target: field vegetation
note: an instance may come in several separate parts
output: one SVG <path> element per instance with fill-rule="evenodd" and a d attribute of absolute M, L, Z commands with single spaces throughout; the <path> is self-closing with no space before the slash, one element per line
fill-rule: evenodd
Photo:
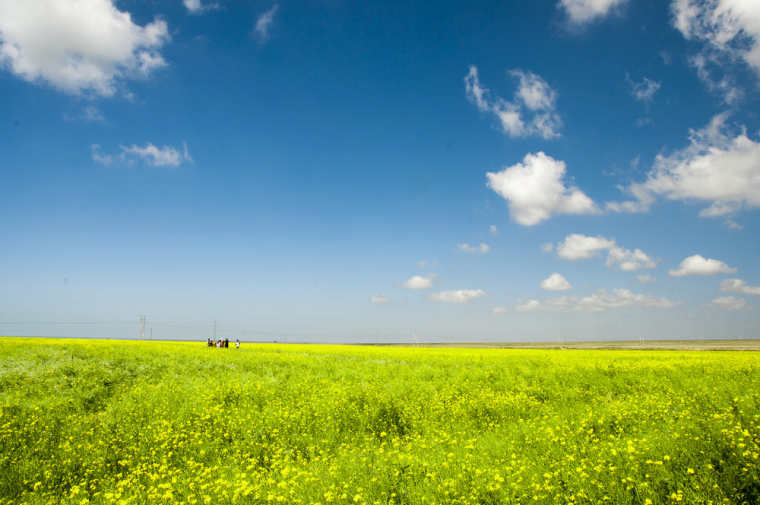
<path fill-rule="evenodd" d="M 0 503 L 129 504 L 483 504 L 760 504 L 760 353 L 718 352 L 411 348 L 243 344 L 240 350 L 206 348 L 203 343 L 174 343 L 0 338 Z"/>

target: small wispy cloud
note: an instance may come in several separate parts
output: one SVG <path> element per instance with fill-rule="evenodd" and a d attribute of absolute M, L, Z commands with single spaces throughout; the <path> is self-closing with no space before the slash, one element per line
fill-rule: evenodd
<path fill-rule="evenodd" d="M 734 292 L 746 294 L 756 295 L 760 295 L 760 286 L 755 286 L 747 285 L 744 280 L 736 278 L 728 279 L 721 282 L 720 287 L 721 291 L 726 292 Z"/>
<path fill-rule="evenodd" d="M 565 312 L 603 312 L 609 310 L 635 306 L 662 309 L 668 309 L 676 307 L 680 303 L 664 298 L 658 298 L 650 295 L 635 293 L 627 289 L 614 289 L 610 291 L 601 289 L 590 295 L 583 297 L 564 296 L 542 301 L 532 299 L 518 303 L 515 307 L 515 311 L 522 312 L 542 311 Z"/>
<path fill-rule="evenodd" d="M 91 144 L 91 155 L 94 162 L 107 166 L 113 162 L 113 156 L 111 155 L 102 153 L 101 150 L 100 145 L 96 144 Z"/>
<path fill-rule="evenodd" d="M 485 243 L 481 243 L 478 245 L 471 245 L 467 243 L 461 243 L 456 246 L 462 252 L 472 254 L 485 254 L 490 252 L 490 246 Z"/>
<path fill-rule="evenodd" d="M 557 94 L 545 80 L 532 72 L 515 69 L 509 71 L 509 75 L 518 80 L 518 87 L 511 102 L 492 94 L 490 90 L 482 86 L 479 80 L 478 70 L 476 66 L 472 65 L 464 79 L 466 96 L 480 111 L 493 114 L 498 119 L 505 134 L 511 137 L 539 136 L 545 139 L 559 138 L 562 125 L 561 119 L 556 110 Z"/>
<path fill-rule="evenodd" d="M 374 295 L 372 296 L 371 296 L 370 300 L 372 304 L 386 304 L 390 303 L 390 300 L 386 297 L 382 295 Z"/>
<path fill-rule="evenodd" d="M 275 3 L 272 7 L 258 16 L 255 23 L 253 31 L 256 37 L 263 43 L 269 39 L 271 27 L 274 21 L 275 16 L 279 8 L 279 4 Z"/>
<path fill-rule="evenodd" d="M 158 147 L 149 142 L 143 146 L 132 145 L 130 146 L 120 146 L 122 151 L 121 156 L 121 160 L 129 162 L 135 159 L 139 159 L 152 166 L 170 166 L 175 167 L 180 165 L 184 162 L 191 162 L 192 160 L 188 151 L 187 144 L 183 142 L 183 147 L 182 151 L 167 145 Z"/>
<path fill-rule="evenodd" d="M 128 146 L 120 145 L 121 152 L 118 156 L 102 152 L 100 144 L 91 144 L 91 154 L 93 161 L 105 165 L 110 165 L 117 159 L 124 163 L 131 164 L 139 160 L 151 166 L 164 166 L 177 167 L 184 163 L 193 161 L 188 149 L 187 143 L 184 141 L 181 149 L 166 145 L 159 147 L 149 142 L 142 146 L 134 144 Z"/>
<path fill-rule="evenodd" d="M 215 3 L 203 3 L 202 0 L 183 0 L 183 4 L 191 14 L 201 14 L 206 11 L 215 10 L 220 8 L 219 4 Z"/>
<path fill-rule="evenodd" d="M 656 92 L 660 89 L 661 85 L 659 82 L 652 80 L 645 76 L 643 78 L 640 82 L 633 81 L 628 73 L 626 73 L 626 81 L 629 85 L 631 94 L 636 100 L 644 103 L 648 103 L 652 101 Z"/>
<path fill-rule="evenodd" d="M 744 299 L 731 296 L 726 296 L 713 299 L 711 303 L 716 306 L 728 310 L 738 310 L 743 309 L 746 305 L 746 300 Z"/>
<path fill-rule="evenodd" d="M 477 289 L 464 289 L 462 290 L 453 290 L 430 294 L 429 299 L 433 301 L 447 303 L 467 303 L 475 299 L 486 296 L 485 290 Z"/>
<path fill-rule="evenodd" d="M 561 0 L 557 3 L 558 8 L 564 9 L 570 24 L 576 26 L 582 26 L 605 17 L 621 6 L 625 4 L 628 0 Z"/>

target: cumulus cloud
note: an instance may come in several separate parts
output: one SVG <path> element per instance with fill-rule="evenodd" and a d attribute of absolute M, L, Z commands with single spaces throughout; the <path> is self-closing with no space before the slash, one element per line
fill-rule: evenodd
<path fill-rule="evenodd" d="M 726 296 L 713 299 L 711 303 L 721 308 L 728 310 L 740 310 L 746 306 L 746 300 L 741 298 L 737 298 L 732 296 Z"/>
<path fill-rule="evenodd" d="M 629 250 L 617 245 L 615 241 L 601 236 L 588 236 L 581 234 L 570 234 L 556 246 L 557 256 L 569 260 L 578 260 L 592 258 L 598 256 L 603 252 L 607 251 L 606 267 L 611 268 L 616 268 L 623 271 L 633 271 L 655 267 L 657 262 L 640 249 Z"/>
<path fill-rule="evenodd" d="M 524 157 L 523 162 L 505 168 L 501 172 L 487 172 L 487 186 L 507 200 L 512 219 L 523 226 L 533 226 L 549 218 L 554 214 L 589 214 L 599 212 L 592 200 L 578 188 L 567 184 L 564 180 L 566 166 L 564 162 L 553 158 L 542 152 L 534 154 L 529 153 Z"/>
<path fill-rule="evenodd" d="M 639 275 L 637 276 L 637 280 L 642 284 L 648 284 L 653 283 L 657 280 L 656 279 L 655 277 L 649 274 L 645 274 L 643 275 Z"/>
<path fill-rule="evenodd" d="M 739 92 L 733 84 L 733 79 L 729 77 L 715 79 L 710 74 L 710 68 L 725 68 L 727 64 L 738 61 L 744 63 L 760 76 L 760 3 L 753 0 L 674 0 L 672 4 L 673 24 L 687 40 L 703 42 L 702 51 L 691 61 L 696 68 L 701 79 L 707 83 L 709 88 L 722 91 L 728 103 L 735 102 Z"/>
<path fill-rule="evenodd" d="M 254 33 L 261 42 L 265 42 L 269 39 L 271 27 L 274 21 L 275 16 L 279 8 L 279 4 L 274 4 L 271 8 L 259 15 L 254 26 Z"/>
<path fill-rule="evenodd" d="M 606 265 L 611 268 L 617 268 L 623 271 L 634 271 L 646 268 L 655 268 L 656 262 L 640 249 L 628 250 L 618 246 L 614 246 L 609 249 Z"/>
<path fill-rule="evenodd" d="M 627 0 L 560 0 L 558 4 L 559 8 L 564 9 L 570 23 L 576 25 L 582 25 L 607 16 L 616 8 L 621 6 L 627 2 Z"/>
<path fill-rule="evenodd" d="M 200 14 L 207 11 L 217 9 L 219 8 L 219 5 L 215 3 L 203 3 L 202 0 L 183 0 L 183 4 L 191 14 Z"/>
<path fill-rule="evenodd" d="M 611 293 L 604 289 L 600 289 L 593 294 L 583 297 L 564 296 L 543 301 L 531 300 L 516 304 L 515 309 L 522 312 L 535 311 L 578 312 L 602 312 L 608 310 L 634 306 L 638 306 L 652 308 L 667 309 L 675 307 L 679 304 L 666 298 L 659 298 L 648 295 L 634 293 L 627 289 L 613 289 Z"/>
<path fill-rule="evenodd" d="M 715 217 L 726 216 L 739 211 L 743 208 L 760 208 L 760 143 L 748 137 L 744 129 L 734 134 L 728 132 L 725 124 L 728 113 L 716 115 L 704 129 L 690 131 L 690 145 L 669 155 L 658 155 L 645 181 L 630 185 L 626 190 L 634 196 L 634 200 L 608 203 L 606 209 L 618 212 L 640 212 L 648 210 L 658 195 L 671 200 L 696 201 L 708 204 L 700 213 L 700 217 Z"/>
<path fill-rule="evenodd" d="M 128 12 L 120 11 L 111 0 L 82 0 L 75 2 L 52 0 L 21 1 L 15 0 L 0 0 L 0 65 L 21 78 L 31 82 L 44 82 L 70 94 L 90 93 L 103 96 L 113 96 L 121 79 L 147 76 L 155 69 L 167 64 L 158 50 L 170 39 L 166 22 L 158 18 L 144 26 L 136 25 Z"/>
<path fill-rule="evenodd" d="M 602 251 L 607 250 L 615 245 L 615 241 L 599 236 L 594 237 L 581 234 L 570 234 L 561 242 L 557 244 L 557 253 L 560 257 L 570 260 L 588 259 L 598 255 Z"/>
<path fill-rule="evenodd" d="M 487 295 L 482 289 L 464 289 L 462 290 L 454 290 L 444 291 L 437 293 L 430 294 L 429 297 L 432 301 L 448 303 L 467 303 L 475 299 L 485 296 Z"/>
<path fill-rule="evenodd" d="M 494 114 L 498 119 L 504 132 L 511 137 L 539 136 L 548 139 L 559 137 L 562 122 L 556 111 L 556 104 L 557 94 L 544 79 L 534 73 L 516 69 L 509 71 L 509 75 L 518 80 L 518 87 L 512 101 L 507 101 L 497 96 L 493 96 L 489 89 L 485 88 L 480 84 L 477 66 L 470 66 L 469 71 L 465 79 L 465 89 L 467 98 L 481 111 Z"/>
<path fill-rule="evenodd" d="M 408 289 L 414 290 L 418 290 L 429 289 L 432 287 L 432 278 L 418 275 L 415 275 L 410 278 L 401 284 L 402 286 Z"/>
<path fill-rule="evenodd" d="M 651 102 L 655 94 L 661 86 L 661 84 L 646 77 L 645 76 L 641 82 L 636 82 L 631 79 L 629 74 L 626 74 L 626 81 L 630 87 L 632 96 L 637 100 L 646 103 Z"/>
<path fill-rule="evenodd" d="M 390 303 L 390 300 L 386 297 L 382 295 L 374 295 L 372 296 L 371 296 L 370 300 L 372 304 L 386 304 Z"/>
<path fill-rule="evenodd" d="M 540 287 L 545 290 L 554 291 L 562 291 L 569 290 L 571 287 L 570 283 L 559 273 L 552 273 L 550 276 L 541 282 Z"/>
<path fill-rule="evenodd" d="M 128 146 L 120 145 L 121 151 L 120 160 L 132 163 L 136 159 L 141 160 L 152 166 L 170 166 L 175 167 L 180 165 L 185 162 L 190 162 L 192 159 L 188 151 L 187 144 L 183 142 L 183 148 L 181 151 L 174 147 L 166 145 L 160 148 L 149 142 L 142 146 L 134 145 Z"/>
<path fill-rule="evenodd" d="M 698 254 L 686 258 L 681 262 L 678 269 L 669 271 L 669 275 L 675 277 L 690 276 L 697 275 L 706 276 L 720 274 L 736 273 L 737 269 L 730 267 L 723 262 L 715 259 L 706 258 Z"/>
<path fill-rule="evenodd" d="M 720 286 L 720 290 L 724 292 L 734 292 L 746 294 L 756 295 L 760 295 L 760 286 L 751 286 L 746 284 L 744 280 L 735 278 L 731 279 L 727 279 L 721 282 Z"/>
<path fill-rule="evenodd" d="M 465 253 L 474 254 L 485 254 L 490 251 L 490 247 L 485 243 L 480 243 L 479 245 L 473 246 L 467 243 L 461 243 L 457 245 L 459 250 Z"/>

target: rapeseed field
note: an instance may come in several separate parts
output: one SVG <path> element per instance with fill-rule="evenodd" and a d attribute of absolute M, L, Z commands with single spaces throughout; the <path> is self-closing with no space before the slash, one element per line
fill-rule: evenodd
<path fill-rule="evenodd" d="M 395 348 L 301 345 L 243 345 L 240 350 L 206 348 L 204 343 L 174 343 L 0 338 L 0 504 L 305 504 L 702 504 L 760 504 L 760 354 L 722 352 L 524 350 Z"/>

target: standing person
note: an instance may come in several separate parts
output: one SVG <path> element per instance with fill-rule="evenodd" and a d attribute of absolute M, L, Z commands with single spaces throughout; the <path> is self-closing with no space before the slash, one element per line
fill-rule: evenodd
<path fill-rule="evenodd" d="M 236 349 L 239 349 L 240 347 L 240 340 L 238 339 L 236 339 L 236 344 L 235 342 Z"/>

